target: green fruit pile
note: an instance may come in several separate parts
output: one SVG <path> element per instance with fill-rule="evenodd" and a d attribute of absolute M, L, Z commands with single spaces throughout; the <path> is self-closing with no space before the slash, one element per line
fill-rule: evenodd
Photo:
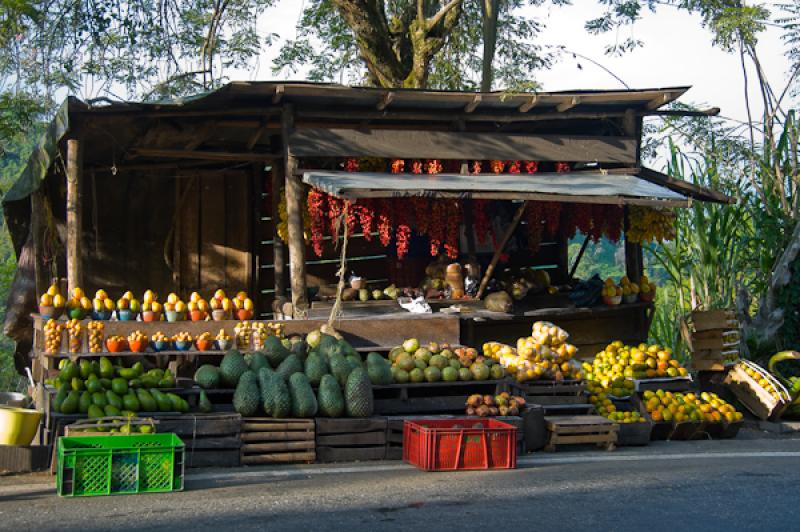
<path fill-rule="evenodd" d="M 479 355 L 476 349 L 462 347 L 452 348 L 447 344 L 430 343 L 426 346 L 420 346 L 418 339 L 407 339 L 403 344 L 392 349 L 389 354 L 389 360 L 391 367 L 392 379 L 394 383 L 404 383 L 472 381 L 495 380 L 503 378 L 506 374 L 505 369 L 493 360 Z"/>
<path fill-rule="evenodd" d="M 262 413 L 275 418 L 308 418 L 317 416 L 334 417 L 369 417 L 373 411 L 372 383 L 391 383 L 391 373 L 388 362 L 376 353 L 370 353 L 365 363 L 357 351 L 340 337 L 314 331 L 305 338 L 281 339 L 275 336 L 268 337 L 261 351 L 246 356 L 235 350 L 227 352 L 219 366 L 202 365 L 193 378 L 202 389 L 234 388 L 233 403 L 234 410 L 244 416 L 253 416 Z"/>
<path fill-rule="evenodd" d="M 129 368 L 114 364 L 106 357 L 102 357 L 97 361 L 82 359 L 78 364 L 64 359 L 60 364 L 60 371 L 56 379 L 48 379 L 45 383 L 58 388 L 52 405 L 55 412 L 66 414 L 86 414 L 92 419 L 110 416 L 131 416 L 138 412 L 189 412 L 189 406 L 186 400 L 174 393 L 160 391 L 175 387 L 175 379 L 170 371 L 156 368 L 145 372 L 142 363 L 138 362 Z"/>

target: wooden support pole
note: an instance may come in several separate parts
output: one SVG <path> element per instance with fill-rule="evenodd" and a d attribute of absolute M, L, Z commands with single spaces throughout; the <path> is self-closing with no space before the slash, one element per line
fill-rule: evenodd
<path fill-rule="evenodd" d="M 631 242 L 627 239 L 627 230 L 629 226 L 629 213 L 626 206 L 624 219 L 625 221 L 626 236 L 625 241 L 625 257 L 626 275 L 631 282 L 638 283 L 644 270 L 642 248 L 640 244 Z"/>
<path fill-rule="evenodd" d="M 292 155 L 288 142 L 289 136 L 294 127 L 293 106 L 285 105 L 282 120 L 285 183 L 287 206 L 288 237 L 290 280 L 292 295 L 293 312 L 295 318 L 305 318 L 308 307 L 306 281 L 305 254 L 305 244 L 303 230 L 303 185 L 299 176 L 294 175 L 294 170 L 297 165 L 296 158 Z"/>
<path fill-rule="evenodd" d="M 271 171 L 271 206 L 273 250 L 274 282 L 275 298 L 277 299 L 286 297 L 286 247 L 283 241 L 278 235 L 277 227 L 279 220 L 279 206 L 281 198 L 281 194 L 284 183 L 284 175 L 282 172 L 282 165 L 275 164 Z"/>
<path fill-rule="evenodd" d="M 70 292 L 76 287 L 82 286 L 82 260 L 81 256 L 82 224 L 82 208 L 81 197 L 82 165 L 81 142 L 76 139 L 68 139 L 67 144 L 67 187 L 66 196 L 66 226 L 67 230 L 66 255 L 68 289 Z"/>
<path fill-rule="evenodd" d="M 523 201 L 514 216 L 491 260 L 481 281 L 476 297 L 476 299 L 481 299 L 492 276 L 502 253 L 512 236 L 518 226 L 527 206 L 527 201 Z"/>
<path fill-rule="evenodd" d="M 569 272 L 567 283 L 571 282 L 573 278 L 582 259 L 589 242 L 590 238 L 587 234 L 582 244 L 578 254 Z"/>

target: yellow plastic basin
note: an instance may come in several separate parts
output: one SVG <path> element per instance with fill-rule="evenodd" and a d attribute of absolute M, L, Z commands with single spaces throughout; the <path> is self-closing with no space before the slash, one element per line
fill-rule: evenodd
<path fill-rule="evenodd" d="M 12 445 L 25 446 L 31 443 L 37 431 L 41 417 L 41 413 L 35 410 L 6 406 L 0 406 L 0 444 L 5 445 Z"/>

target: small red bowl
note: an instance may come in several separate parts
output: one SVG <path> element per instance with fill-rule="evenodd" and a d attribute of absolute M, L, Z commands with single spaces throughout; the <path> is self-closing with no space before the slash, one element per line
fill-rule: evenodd
<path fill-rule="evenodd" d="M 252 319 L 253 315 L 253 311 L 244 309 L 240 309 L 238 310 L 237 311 L 237 316 L 240 321 L 244 321 Z"/>
<path fill-rule="evenodd" d="M 198 339 L 195 343 L 196 347 L 198 351 L 207 351 L 211 349 L 213 345 L 214 341 L 212 340 Z"/>
<path fill-rule="evenodd" d="M 126 348 L 126 341 L 122 340 L 114 340 L 110 338 L 106 340 L 106 347 L 109 352 L 114 353 L 123 352 Z"/>
<path fill-rule="evenodd" d="M 143 322 L 153 322 L 160 321 L 160 313 L 151 311 L 143 311 L 141 314 Z"/>
<path fill-rule="evenodd" d="M 201 321 L 205 319 L 206 317 L 206 312 L 199 310 L 195 310 L 190 312 L 190 317 L 191 321 Z"/>
<path fill-rule="evenodd" d="M 130 351 L 138 353 L 143 352 L 146 348 L 149 342 L 145 339 L 146 340 L 128 342 L 128 344 Z"/>

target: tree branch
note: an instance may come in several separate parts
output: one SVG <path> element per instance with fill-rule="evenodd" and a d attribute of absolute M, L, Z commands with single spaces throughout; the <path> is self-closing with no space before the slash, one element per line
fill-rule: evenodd
<path fill-rule="evenodd" d="M 442 7 L 436 14 L 426 20 L 426 27 L 427 31 L 431 31 L 438 23 L 442 21 L 447 13 L 454 9 L 462 4 L 463 0 L 452 0 Z"/>

